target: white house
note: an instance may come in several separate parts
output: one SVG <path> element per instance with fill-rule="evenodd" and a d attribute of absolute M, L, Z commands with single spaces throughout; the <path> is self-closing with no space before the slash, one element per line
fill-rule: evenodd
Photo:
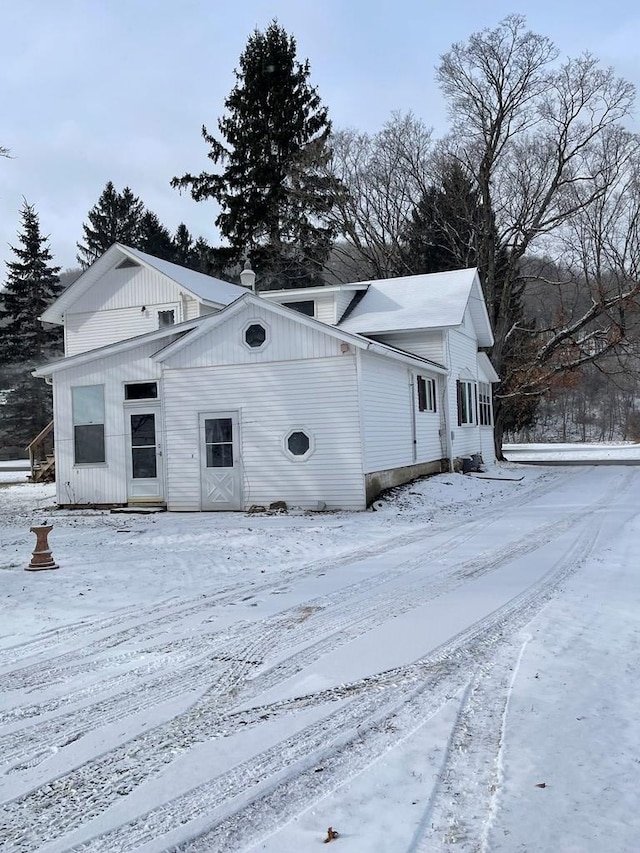
<path fill-rule="evenodd" d="M 481 347 L 491 346 L 492 336 L 476 270 L 262 294 L 205 276 L 116 244 L 59 297 L 41 319 L 65 325 L 65 357 L 35 372 L 53 383 L 57 500 L 62 506 L 162 503 L 170 510 L 240 510 L 281 500 L 294 507 L 362 509 L 382 489 L 449 466 L 470 453 L 493 459 L 491 384 L 498 379 Z"/>

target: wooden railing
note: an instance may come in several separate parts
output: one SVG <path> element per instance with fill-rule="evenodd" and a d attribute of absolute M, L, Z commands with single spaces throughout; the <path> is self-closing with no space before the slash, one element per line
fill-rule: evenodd
<path fill-rule="evenodd" d="M 31 482 L 37 482 L 54 479 L 55 474 L 54 447 L 54 433 L 53 435 L 54 422 L 50 421 L 41 431 L 27 446 L 26 449 L 29 455 L 29 460 L 31 471 Z"/>

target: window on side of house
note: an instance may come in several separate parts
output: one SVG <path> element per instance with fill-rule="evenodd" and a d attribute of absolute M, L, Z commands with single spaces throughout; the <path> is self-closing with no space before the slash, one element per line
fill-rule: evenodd
<path fill-rule="evenodd" d="M 175 311 L 172 309 L 168 310 L 164 310 L 158 311 L 158 327 L 162 328 L 174 325 L 175 323 Z"/>
<path fill-rule="evenodd" d="M 478 423 L 477 412 L 477 399 L 476 382 L 465 380 L 457 380 L 457 387 L 458 415 L 458 425 L 475 425 Z"/>
<path fill-rule="evenodd" d="M 105 426 L 104 385 L 92 385 L 72 387 L 72 406 L 74 437 L 74 464 L 97 464 L 106 462 L 105 447 Z"/>
<path fill-rule="evenodd" d="M 311 317 L 315 317 L 315 304 L 314 300 L 303 300 L 299 301 L 293 301 L 281 302 L 282 306 L 290 309 L 307 316 Z"/>
<path fill-rule="evenodd" d="M 420 376 L 417 376 L 418 411 L 436 412 L 436 385 L 434 379 Z"/>
<path fill-rule="evenodd" d="M 489 383 L 479 382 L 478 385 L 479 411 L 479 421 L 481 426 L 492 426 L 491 386 Z"/>
<path fill-rule="evenodd" d="M 152 382 L 125 383 L 125 400 L 130 401 L 134 400 L 157 399 L 158 395 L 157 390 L 157 382 Z"/>

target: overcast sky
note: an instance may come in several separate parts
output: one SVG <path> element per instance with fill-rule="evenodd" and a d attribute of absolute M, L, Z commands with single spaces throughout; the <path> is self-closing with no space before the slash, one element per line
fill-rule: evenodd
<path fill-rule="evenodd" d="M 83 221 L 109 179 L 121 190 L 126 184 L 172 231 L 183 220 L 193 233 L 215 241 L 213 204 L 196 202 L 169 187 L 171 177 L 207 168 L 207 148 L 199 133 L 203 123 L 213 130 L 234 81 L 233 70 L 253 28 L 264 29 L 273 17 L 297 40 L 299 58 L 311 60 L 311 82 L 316 85 L 336 127 L 350 126 L 369 131 L 378 130 L 393 110 L 412 111 L 440 133 L 447 126 L 444 105 L 433 78 L 439 55 L 474 31 L 495 25 L 510 12 L 524 13 L 531 28 L 552 38 L 564 54 L 575 55 L 588 50 L 636 84 L 640 84 L 640 13 L 638 3 L 627 0 L 475 0 L 303 0 L 181 0 L 0 0 L 1 47 L 0 52 L 0 144 L 11 149 L 13 160 L 0 159 L 0 262 L 12 256 L 7 244 L 15 242 L 22 196 L 36 206 L 44 233 L 48 233 L 56 262 L 64 268 L 75 267 L 75 243 L 81 238 Z M 4 282 L 5 264 L 0 264 L 0 282 Z"/>

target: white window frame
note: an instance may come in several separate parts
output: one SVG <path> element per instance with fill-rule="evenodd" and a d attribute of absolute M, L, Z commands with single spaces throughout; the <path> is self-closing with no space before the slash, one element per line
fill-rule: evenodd
<path fill-rule="evenodd" d="M 436 395 L 436 382 L 435 378 L 419 375 L 416 376 L 417 396 L 418 411 L 422 412 L 433 413 L 437 412 Z M 423 390 L 421 393 L 421 386 Z"/>
<path fill-rule="evenodd" d="M 477 384 L 475 380 L 463 379 L 458 379 L 458 426 L 478 426 L 477 399 Z"/>
<path fill-rule="evenodd" d="M 91 384 L 93 385 L 71 386 L 71 400 L 73 431 L 73 444 L 74 466 L 104 466 L 106 462 L 105 408 L 104 384 Z M 102 426 L 102 459 L 77 461 L 77 430 L 88 426 L 95 427 Z M 101 395 L 101 411 L 87 415 L 80 411 L 81 405 L 80 392 L 88 389 L 100 389 Z"/>
<path fill-rule="evenodd" d="M 291 460 L 297 462 L 306 462 L 314 452 L 316 447 L 315 438 L 314 434 L 306 427 L 302 426 L 296 426 L 287 431 L 282 440 L 282 449 L 286 456 Z M 305 434 L 309 440 L 309 448 L 305 454 L 297 455 L 292 453 L 289 448 L 288 443 L 290 437 L 297 432 L 301 432 Z"/>
<path fill-rule="evenodd" d="M 491 383 L 478 381 L 478 405 L 479 425 L 485 427 L 493 427 L 492 399 L 492 390 Z"/>
<path fill-rule="evenodd" d="M 241 332 L 241 341 L 245 348 L 254 353 L 263 351 L 270 344 L 270 329 L 268 324 L 261 318 L 253 318 L 245 323 Z M 265 331 L 265 341 L 259 346 L 251 346 L 246 340 L 246 333 L 250 327 L 256 325 L 260 325 Z"/>

